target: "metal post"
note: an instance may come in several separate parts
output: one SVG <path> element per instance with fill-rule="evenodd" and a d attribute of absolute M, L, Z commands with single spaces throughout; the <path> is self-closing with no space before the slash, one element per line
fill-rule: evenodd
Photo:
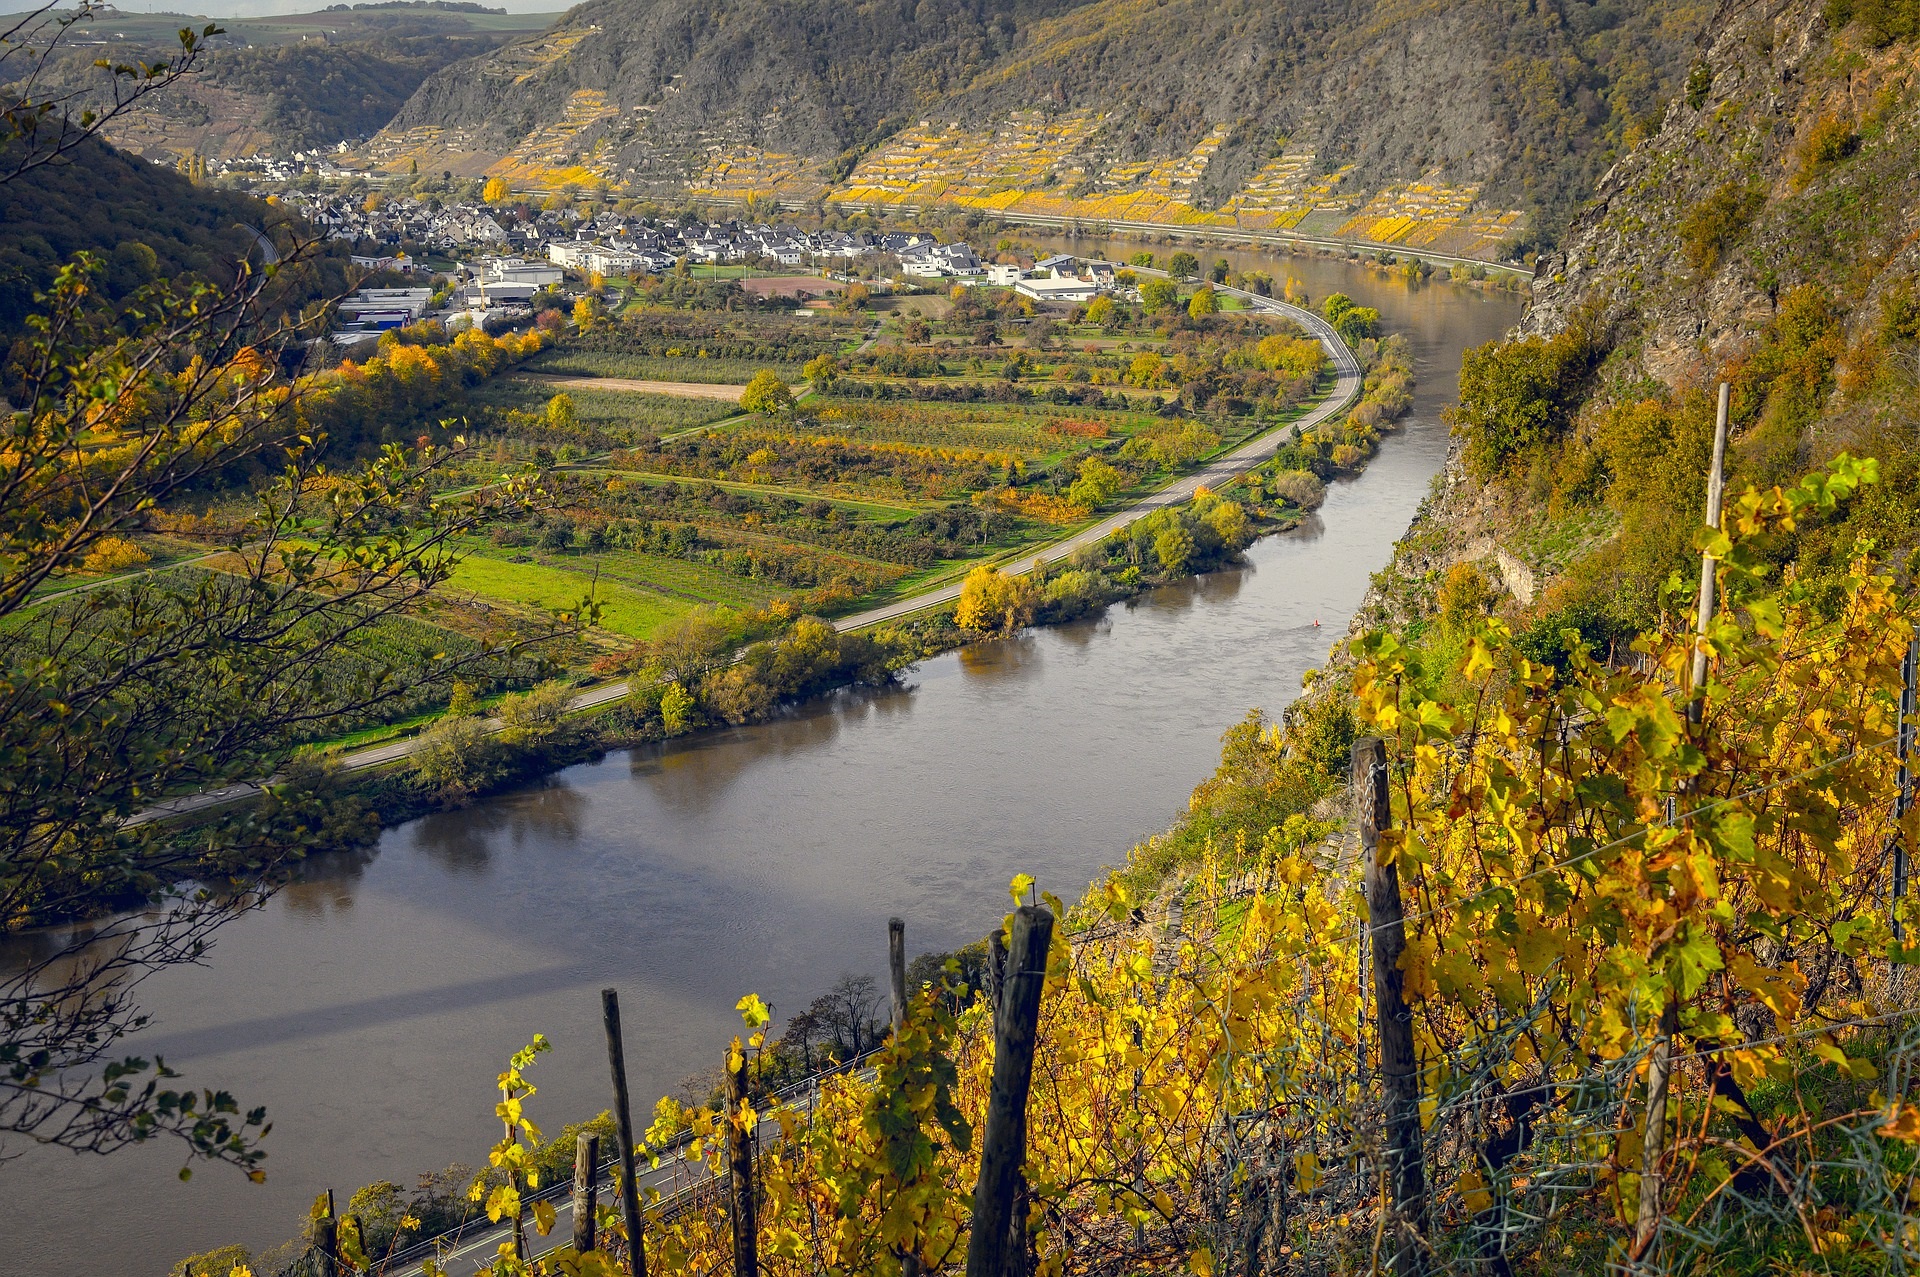
<path fill-rule="evenodd" d="M 636 1145 L 630 1113 L 622 1036 L 616 989 L 608 988 L 602 991 L 604 1025 L 612 1079 L 620 1171 L 620 1198 L 623 1220 L 627 1230 L 633 1277 L 646 1277 L 644 1226 L 638 1199 L 637 1172 L 634 1155 Z"/>
<path fill-rule="evenodd" d="M 1703 552 L 1699 590 L 1694 651 L 1689 689 L 1688 719 L 1696 725 L 1701 721 L 1704 711 L 1704 689 L 1707 673 L 1706 635 L 1714 614 L 1715 562 L 1711 554 Z M 1730 389 L 1727 382 L 1719 385 L 1715 440 L 1707 492 L 1706 526 L 1712 529 L 1720 529 L 1722 514 L 1724 461 L 1729 427 Z"/>
<path fill-rule="evenodd" d="M 1411 1013 L 1404 996 L 1404 976 L 1399 963 L 1405 947 L 1404 914 L 1396 860 L 1383 860 L 1379 853 L 1380 834 L 1392 827 L 1385 745 L 1379 738 L 1364 737 L 1354 741 L 1351 757 L 1353 782 L 1357 794 L 1366 891 L 1379 1057 L 1378 1066 L 1386 1108 L 1385 1156 L 1395 1215 L 1395 1238 L 1391 1271 L 1398 1277 L 1424 1272 L 1424 1253 L 1418 1236 L 1424 1220 L 1426 1195 L 1420 1112 L 1420 1087 Z"/>

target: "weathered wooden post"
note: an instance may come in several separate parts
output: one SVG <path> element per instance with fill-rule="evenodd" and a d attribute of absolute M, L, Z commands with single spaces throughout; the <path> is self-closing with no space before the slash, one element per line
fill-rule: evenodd
<path fill-rule="evenodd" d="M 739 1116 L 747 1100 L 747 1059 L 742 1051 L 739 1066 L 725 1069 L 729 1113 L 726 1134 L 731 1199 L 734 1260 L 734 1277 L 757 1277 L 757 1222 L 753 1174 L 752 1137 Z"/>
<path fill-rule="evenodd" d="M 1896 732 L 1896 750 L 1898 761 L 1895 819 L 1897 827 L 1904 820 L 1913 803 L 1915 785 L 1912 755 L 1915 747 L 1916 726 L 1920 726 L 1920 638 L 1911 639 L 1903 664 L 1903 686 Z M 1904 831 L 1896 828 L 1895 837 L 1892 892 L 1895 910 L 1907 891 L 1911 849 Z M 1896 915 L 1892 924 L 1895 937 L 1904 941 L 1904 925 Z"/>
<path fill-rule="evenodd" d="M 1007 952 L 1004 929 L 996 928 L 989 937 L 989 957 L 986 974 L 988 1002 L 993 1009 L 996 1022 L 1003 1001 L 1004 979 L 1006 970 Z"/>
<path fill-rule="evenodd" d="M 907 1001 L 904 920 L 895 916 L 888 922 L 888 949 L 893 1031 L 896 1043 L 906 1024 Z M 922 1270 L 918 1254 L 912 1246 L 902 1246 L 896 1252 L 900 1258 L 902 1277 L 919 1277 Z"/>
<path fill-rule="evenodd" d="M 1383 861 L 1379 853 L 1380 834 L 1391 827 L 1390 793 L 1385 747 L 1380 738 L 1363 737 L 1352 746 L 1352 778 L 1358 801 L 1378 1043 L 1378 1072 L 1385 1097 L 1386 1125 L 1384 1155 L 1396 1219 L 1392 1271 L 1399 1275 L 1424 1272 L 1424 1257 L 1418 1234 L 1426 1213 L 1418 1066 L 1410 1011 L 1404 998 L 1404 975 L 1398 964 L 1405 947 L 1404 913 L 1396 863 Z"/>
<path fill-rule="evenodd" d="M 581 1255 L 596 1249 L 597 1238 L 595 1221 L 597 1206 L 599 1139 L 597 1135 L 582 1133 L 577 1138 L 572 1199 L 573 1224 L 572 1237 L 574 1250 Z"/>
<path fill-rule="evenodd" d="M 898 917 L 893 917 L 888 922 L 888 948 L 892 1015 L 892 1025 L 896 1036 L 904 1028 L 907 1002 L 905 945 L 904 940 L 904 921 Z"/>
<path fill-rule="evenodd" d="M 1050 911 L 1040 906 L 1022 906 L 1015 911 L 999 1014 L 996 1018 L 993 1068 L 966 1267 L 967 1277 L 1010 1277 L 1018 1266 L 1025 1247 L 1016 1244 L 1016 1233 L 1024 1237 L 1025 1219 L 1015 1217 L 1025 1159 L 1027 1099 L 1030 1091 L 1040 1006 L 1054 919 Z"/>
<path fill-rule="evenodd" d="M 619 1144 L 620 1202 L 628 1237 L 633 1277 L 645 1277 L 647 1272 L 644 1239 L 644 1221 L 640 1210 L 634 1152 L 636 1145 L 630 1112 L 620 1019 L 616 989 L 608 988 L 602 990 L 603 1016 L 614 1096 L 614 1113 Z"/>
<path fill-rule="evenodd" d="M 325 1277 L 334 1277 L 339 1272 L 338 1231 L 333 1190 L 329 1188 L 326 1192 L 326 1215 L 315 1222 L 314 1244 L 321 1257 L 321 1269 Z"/>

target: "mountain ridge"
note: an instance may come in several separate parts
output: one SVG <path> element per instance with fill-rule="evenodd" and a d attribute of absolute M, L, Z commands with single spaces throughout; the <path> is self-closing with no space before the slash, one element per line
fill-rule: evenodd
<path fill-rule="evenodd" d="M 1470 238 L 1479 252 L 1551 242 L 1616 152 L 1630 146 L 1683 77 L 1702 5 L 1516 3 L 1511 0 L 1299 0 L 1276 6 L 1241 0 L 1109 0 L 1032 4 L 971 0 L 845 6 L 753 0 L 592 0 L 545 32 L 431 74 L 362 156 L 375 167 L 499 175 L 527 188 L 595 185 L 634 195 L 736 198 L 755 193 L 853 203 L 1037 209 L 1096 220 L 1157 199 L 1169 218 L 1229 230 L 1288 226 L 1415 247 L 1481 219 Z"/>

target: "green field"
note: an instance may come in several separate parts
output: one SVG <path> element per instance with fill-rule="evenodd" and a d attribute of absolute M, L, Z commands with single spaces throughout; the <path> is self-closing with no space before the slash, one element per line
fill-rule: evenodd
<path fill-rule="evenodd" d="M 536 610 L 573 609 L 588 595 L 601 604 L 600 627 L 633 638 L 645 638 L 662 625 L 693 608 L 695 602 L 627 586 L 603 576 L 596 583 L 590 566 L 583 572 L 534 562 L 516 563 L 488 555 L 470 554 L 455 568 L 450 587 Z"/>
<path fill-rule="evenodd" d="M 517 377 L 499 380 L 474 392 L 472 398 L 476 405 L 543 416 L 552 397 L 563 392 L 571 399 L 579 422 L 613 433 L 641 432 L 663 434 L 700 427 L 738 413 L 738 407 L 729 401 L 561 385 L 535 378 Z"/>

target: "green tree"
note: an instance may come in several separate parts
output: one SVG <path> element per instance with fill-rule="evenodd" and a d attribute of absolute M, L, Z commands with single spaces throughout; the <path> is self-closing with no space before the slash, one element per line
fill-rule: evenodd
<path fill-rule="evenodd" d="M 1332 322 L 1336 331 L 1349 346 L 1357 346 L 1360 342 L 1376 335 L 1379 321 L 1379 313 L 1374 307 L 1348 306 Z"/>
<path fill-rule="evenodd" d="M 746 411 L 769 415 L 783 412 L 792 408 L 794 401 L 790 389 L 778 374 L 770 370 L 764 369 L 755 373 L 744 389 L 739 404 Z"/>
<path fill-rule="evenodd" d="M 1155 263 L 1155 255 L 1149 251 L 1141 251 L 1131 255 L 1128 260 L 1129 264 L 1136 267 L 1151 269 Z"/>
<path fill-rule="evenodd" d="M 1530 337 L 1510 342 L 1493 341 L 1468 351 L 1462 362 L 1458 404 L 1448 412 L 1449 425 L 1464 439 L 1464 454 L 1469 468 L 1482 477 L 1491 475 L 1513 457 L 1543 446 L 1564 427 L 1566 383 L 1571 361 L 1565 338 Z"/>
<path fill-rule="evenodd" d="M 1183 279 L 1196 275 L 1199 270 L 1199 261 L 1193 253 L 1182 250 L 1173 254 L 1168 263 L 1168 273 L 1177 279 Z"/>
<path fill-rule="evenodd" d="M 1168 311 L 1178 303 L 1178 286 L 1174 281 L 1162 278 L 1149 278 L 1142 281 L 1139 286 L 1143 303 L 1149 311 L 1157 313 Z"/>
<path fill-rule="evenodd" d="M 1209 280 L 1216 284 L 1225 284 L 1231 272 L 1231 265 L 1224 257 L 1215 261 L 1209 272 Z"/>
<path fill-rule="evenodd" d="M 1115 308 L 1112 298 L 1105 295 L 1096 297 L 1088 306 L 1085 317 L 1086 321 L 1091 324 L 1104 327 L 1112 320 Z"/>
<path fill-rule="evenodd" d="M 1196 549 L 1193 537 L 1185 528 L 1174 526 L 1165 529 L 1157 534 L 1153 543 L 1154 552 L 1166 573 L 1175 576 L 1183 574 Z"/>

